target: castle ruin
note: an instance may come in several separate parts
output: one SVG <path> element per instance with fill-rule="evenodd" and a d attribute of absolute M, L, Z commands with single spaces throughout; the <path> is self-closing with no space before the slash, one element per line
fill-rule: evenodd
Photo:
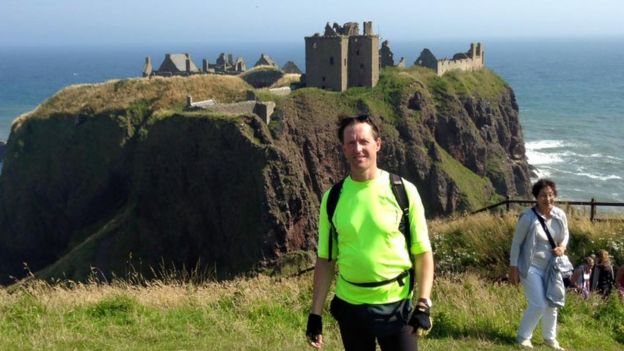
<path fill-rule="evenodd" d="M 203 72 L 212 73 L 238 74 L 247 70 L 246 64 L 243 58 L 239 56 L 235 61 L 231 53 L 220 53 L 219 57 L 216 60 L 216 64 L 212 64 L 208 63 L 207 58 L 203 60 L 202 68 Z"/>
<path fill-rule="evenodd" d="M 394 67 L 405 68 L 405 61 L 404 57 L 401 57 L 399 63 L 395 66 L 394 59 L 394 55 L 390 47 L 389 40 L 383 41 L 380 49 L 379 50 L 380 62 L 381 68 L 390 67 Z"/>
<path fill-rule="evenodd" d="M 306 86 L 337 91 L 343 91 L 350 87 L 373 87 L 377 84 L 379 77 L 379 37 L 372 32 L 372 22 L 364 22 L 364 29 L 363 34 L 359 33 L 358 23 L 349 22 L 341 26 L 336 23 L 331 26 L 327 22 L 323 36 L 316 32 L 313 36 L 305 37 L 306 81 Z"/>
<path fill-rule="evenodd" d="M 182 54 L 175 54 L 167 53 L 158 70 L 153 70 L 152 62 L 150 57 L 146 57 L 143 73 L 143 77 L 149 77 L 153 75 L 165 76 L 180 75 L 185 76 L 200 73 L 199 69 L 192 60 L 190 54 L 186 53 Z"/>
<path fill-rule="evenodd" d="M 262 53 L 260 57 L 254 65 L 254 67 L 265 66 L 269 66 L 279 70 L 279 66 L 277 64 L 269 55 Z"/>
<path fill-rule="evenodd" d="M 217 59 L 215 64 L 210 64 L 207 59 L 202 59 L 202 66 L 201 71 L 192 60 L 190 54 L 186 53 L 182 54 L 176 54 L 166 53 L 163 61 L 158 69 L 154 70 L 152 65 L 152 61 L 150 57 L 146 57 L 143 72 L 143 77 L 160 76 L 187 76 L 195 74 L 217 73 L 222 74 L 238 74 L 247 70 L 244 59 L 241 56 L 234 60 L 232 54 L 221 53 Z"/>
<path fill-rule="evenodd" d="M 288 61 L 283 67 L 282 65 L 281 71 L 286 74 L 302 74 L 301 70 L 298 67 L 293 61 Z"/>
<path fill-rule="evenodd" d="M 449 71 L 457 69 L 467 71 L 471 71 L 483 68 L 484 66 L 484 54 L 483 45 L 480 42 L 476 43 L 471 43 L 469 51 L 465 53 L 456 53 L 451 60 L 446 58 L 438 60 L 428 48 L 423 49 L 420 55 L 414 64 L 430 68 L 436 71 L 436 75 L 440 76 Z"/>

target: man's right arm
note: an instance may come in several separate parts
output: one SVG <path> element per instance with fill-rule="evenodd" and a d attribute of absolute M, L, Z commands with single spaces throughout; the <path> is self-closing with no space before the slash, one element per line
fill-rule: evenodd
<path fill-rule="evenodd" d="M 334 276 L 335 266 L 335 261 L 328 261 L 327 259 L 317 258 L 315 266 L 313 282 L 313 295 L 311 313 L 314 314 L 321 315 L 323 306 L 327 296 Z"/>
<path fill-rule="evenodd" d="M 331 261 L 318 257 L 315 266 L 313 282 L 313 290 L 312 305 L 308 321 L 308 325 L 306 333 L 311 346 L 318 349 L 322 347 L 323 343 L 322 334 L 322 325 L 321 318 L 323 306 L 327 297 L 334 276 L 335 268 L 335 261 Z"/>

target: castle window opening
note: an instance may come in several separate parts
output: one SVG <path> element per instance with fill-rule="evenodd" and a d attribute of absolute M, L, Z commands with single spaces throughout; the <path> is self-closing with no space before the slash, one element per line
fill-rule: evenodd
<path fill-rule="evenodd" d="M 346 57 L 343 61 L 343 66 L 346 66 L 347 65 L 347 61 Z"/>
<path fill-rule="evenodd" d="M 334 58 L 332 57 L 330 57 L 329 60 L 330 65 L 334 65 Z"/>
<path fill-rule="evenodd" d="M 317 44 L 315 41 L 312 45 L 313 50 L 314 49 L 317 49 Z"/>
<path fill-rule="evenodd" d="M 360 69 L 363 70 L 364 70 L 364 64 L 362 63 L 360 63 Z"/>
<path fill-rule="evenodd" d="M 360 50 L 359 49 L 356 51 L 356 55 L 358 55 L 359 57 L 360 53 Z"/>
<path fill-rule="evenodd" d="M 324 82 L 326 81 L 326 77 L 324 75 L 322 78 L 323 83 Z"/>

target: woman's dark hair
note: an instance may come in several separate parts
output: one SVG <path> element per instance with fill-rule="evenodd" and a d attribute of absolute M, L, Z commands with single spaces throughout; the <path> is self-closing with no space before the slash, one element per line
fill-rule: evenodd
<path fill-rule="evenodd" d="M 557 196 L 557 192 L 556 185 L 553 181 L 549 179 L 543 178 L 544 179 L 540 179 L 533 185 L 532 189 L 532 193 L 535 198 L 537 198 L 541 190 L 546 187 L 550 187 L 553 191 L 555 196 Z"/>
<path fill-rule="evenodd" d="M 374 139 L 377 140 L 379 137 L 379 129 L 371 116 L 366 114 L 361 115 L 348 117 L 341 117 L 338 123 L 339 128 L 337 132 L 338 134 L 338 138 L 342 144 L 344 140 L 344 130 L 350 125 L 356 123 L 366 123 L 370 125 L 372 129 Z"/>

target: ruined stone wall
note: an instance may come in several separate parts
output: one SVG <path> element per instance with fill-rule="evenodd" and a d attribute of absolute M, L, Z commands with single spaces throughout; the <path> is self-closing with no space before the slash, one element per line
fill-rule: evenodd
<path fill-rule="evenodd" d="M 455 59 L 457 60 L 441 59 L 443 60 L 438 60 L 437 65 L 437 75 L 441 75 L 451 70 L 456 69 L 467 71 L 471 71 L 476 68 L 474 64 L 472 59 Z"/>
<path fill-rule="evenodd" d="M 347 69 L 348 41 L 347 37 L 339 36 L 332 36 L 330 37 L 320 36 L 305 37 L 306 49 L 306 85 L 310 87 L 317 87 L 323 89 L 338 91 L 346 90 L 348 81 Z"/>
<path fill-rule="evenodd" d="M 240 115 L 250 114 L 254 113 L 254 110 L 256 106 L 256 101 L 245 101 L 241 102 L 227 104 L 216 104 L 209 106 L 205 106 L 201 108 L 214 112 L 227 114 Z"/>
<path fill-rule="evenodd" d="M 348 86 L 353 87 L 358 86 L 373 87 L 377 84 L 379 77 L 379 37 L 374 35 L 372 36 L 360 35 L 349 37 L 348 79 Z"/>
<path fill-rule="evenodd" d="M 481 43 L 471 43 L 469 51 L 463 56 L 466 58 L 454 59 L 446 59 L 438 60 L 437 65 L 437 75 L 441 75 L 450 70 L 457 69 L 467 71 L 471 71 L 483 68 L 484 66 L 484 54 L 483 47 Z"/>

